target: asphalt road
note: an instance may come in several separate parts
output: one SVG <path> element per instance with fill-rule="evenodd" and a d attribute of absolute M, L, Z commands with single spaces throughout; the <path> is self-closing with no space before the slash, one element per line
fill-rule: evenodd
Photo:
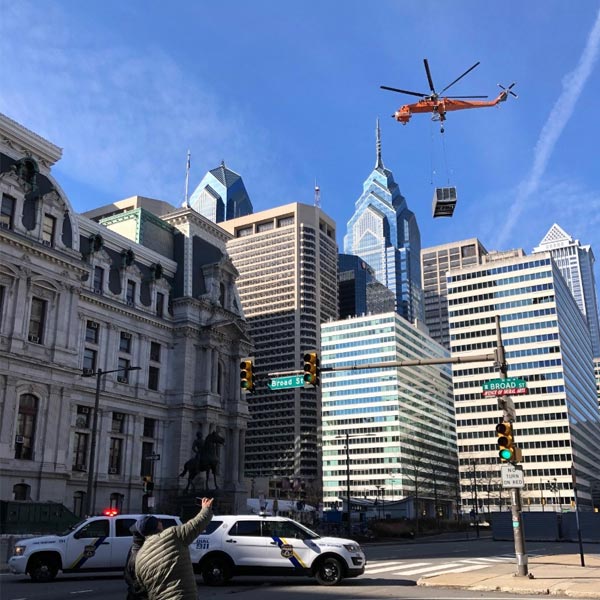
<path fill-rule="evenodd" d="M 368 562 L 366 573 L 358 578 L 344 580 L 341 585 L 333 587 L 321 587 L 312 579 L 303 577 L 293 578 L 238 577 L 222 588 L 206 587 L 198 576 L 199 598 L 219 600 L 253 600 L 258 597 L 262 600 L 279 600 L 285 595 L 286 600 L 369 600 L 377 598 L 454 600 L 463 599 L 508 598 L 506 593 L 478 593 L 461 590 L 445 590 L 437 588 L 416 587 L 416 582 L 424 573 L 449 569 L 475 569 L 482 565 L 487 566 L 495 561 L 514 561 L 514 547 L 512 542 L 495 542 L 490 539 L 466 540 L 408 544 L 385 544 L 365 546 Z M 0 594 L 3 600 L 60 600 L 81 598 L 85 600 L 107 600 L 125 598 L 126 590 L 122 575 L 60 575 L 52 582 L 45 584 L 32 583 L 28 577 L 1 574 L 0 579 Z M 528 543 L 527 553 L 547 555 L 578 552 L 577 544 L 543 543 Z M 588 551 L 598 553 L 598 545 L 592 545 Z"/>

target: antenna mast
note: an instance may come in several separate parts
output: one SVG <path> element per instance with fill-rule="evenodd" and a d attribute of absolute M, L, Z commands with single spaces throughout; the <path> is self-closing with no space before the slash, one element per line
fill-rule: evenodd
<path fill-rule="evenodd" d="M 318 208 L 322 207 L 321 206 L 320 197 L 320 189 L 315 178 L 314 198 L 314 206 Z"/>
<path fill-rule="evenodd" d="M 191 153 L 190 155 L 190 150 L 188 148 L 187 155 L 186 171 L 185 186 L 185 194 L 184 203 L 187 208 L 189 208 L 190 207 L 189 202 L 189 198 L 188 194 L 189 184 L 190 161 Z"/>

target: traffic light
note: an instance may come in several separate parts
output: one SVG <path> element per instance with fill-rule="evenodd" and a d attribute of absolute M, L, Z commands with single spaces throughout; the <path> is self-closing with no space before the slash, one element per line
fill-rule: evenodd
<path fill-rule="evenodd" d="M 496 427 L 496 433 L 498 437 L 497 441 L 499 448 L 499 457 L 501 461 L 508 462 L 514 462 L 515 460 L 516 449 L 514 445 L 512 425 L 509 421 L 502 421 Z"/>
<path fill-rule="evenodd" d="M 320 362 L 316 351 L 311 351 L 304 354 L 304 383 L 314 386 L 320 386 L 320 367 L 319 369 Z"/>
<path fill-rule="evenodd" d="M 154 484 L 151 476 L 144 476 L 143 479 L 143 489 L 144 493 L 152 493 L 152 492 L 154 488 Z"/>
<path fill-rule="evenodd" d="M 241 389 L 249 393 L 253 392 L 255 388 L 253 370 L 253 358 L 246 358 L 241 361 L 240 366 L 240 385 Z"/>

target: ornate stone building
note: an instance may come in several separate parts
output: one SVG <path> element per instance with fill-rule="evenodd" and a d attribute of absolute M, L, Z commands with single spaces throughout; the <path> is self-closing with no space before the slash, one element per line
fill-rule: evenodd
<path fill-rule="evenodd" d="M 230 235 L 190 208 L 177 209 L 164 202 L 136 197 L 79 216 L 50 172 L 62 149 L 0 114 L 0 500 L 49 501 L 61 503 L 81 515 L 89 503 L 95 512 L 111 505 L 126 511 L 139 511 L 155 504 L 155 510 L 173 510 L 184 486 L 179 474 L 192 452 L 192 444 L 199 429 L 204 437 L 217 430 L 226 442 L 219 450 L 218 483 L 222 509 L 241 510 L 245 505 L 243 470 L 248 408 L 239 391 L 239 360 L 252 350 L 235 283 L 238 274 L 225 250 Z M 144 494 L 143 476 L 152 476 L 154 494 Z M 203 476 L 194 480 L 198 491 L 205 488 Z M 94 459 L 90 477 L 90 457 Z"/>

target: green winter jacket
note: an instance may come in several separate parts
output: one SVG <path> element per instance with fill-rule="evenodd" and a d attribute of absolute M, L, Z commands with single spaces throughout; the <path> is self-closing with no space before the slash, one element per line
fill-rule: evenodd
<path fill-rule="evenodd" d="M 192 564 L 189 551 L 189 546 L 194 540 L 206 527 L 212 518 L 212 511 L 209 507 L 201 510 L 196 517 L 184 524 L 171 527 L 159 533 L 147 537 L 144 544 L 137 554 L 135 565 L 136 576 L 143 585 L 147 591 L 149 600 L 197 600 L 197 588 Z"/>

